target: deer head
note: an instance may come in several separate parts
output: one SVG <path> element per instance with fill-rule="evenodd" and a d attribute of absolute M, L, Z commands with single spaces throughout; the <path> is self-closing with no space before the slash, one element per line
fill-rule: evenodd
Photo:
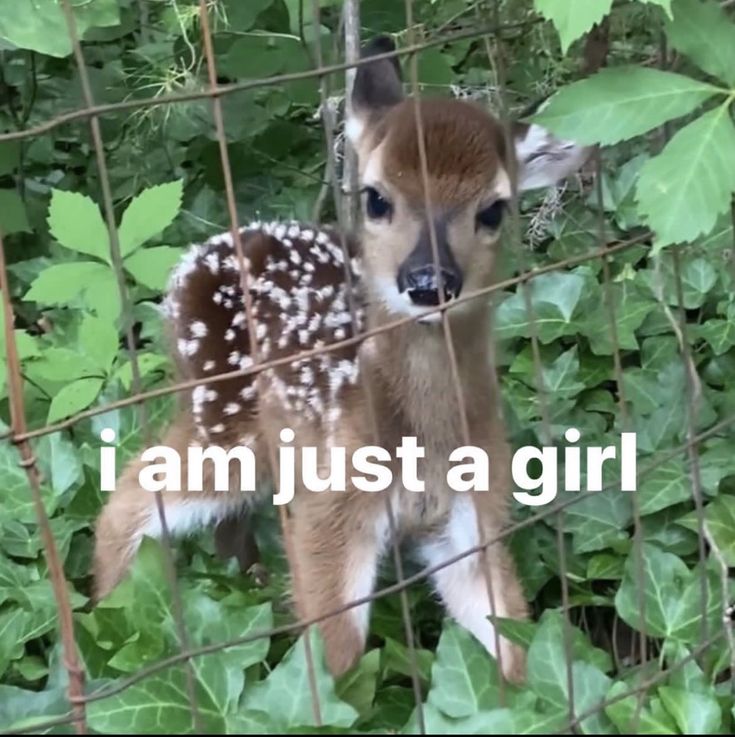
<path fill-rule="evenodd" d="M 520 191 L 553 185 L 583 165 L 589 150 L 556 138 L 538 125 L 518 123 L 512 125 L 510 151 L 503 127 L 490 112 L 477 103 L 449 98 L 423 98 L 415 100 L 404 95 L 400 66 L 394 56 L 358 66 L 353 92 L 351 116 L 346 125 L 346 133 L 357 151 L 363 215 L 361 240 L 367 297 L 393 316 L 421 315 L 440 302 L 440 288 L 446 300 L 486 286 L 491 279 L 504 215 L 512 198 Z M 393 51 L 396 47 L 390 39 L 381 35 L 364 48 L 364 58 Z M 424 185 L 417 122 L 417 108 L 422 125 L 427 177 Z M 440 314 L 434 311 L 418 321 L 439 322 Z M 441 284 L 437 280 L 436 252 Z"/>

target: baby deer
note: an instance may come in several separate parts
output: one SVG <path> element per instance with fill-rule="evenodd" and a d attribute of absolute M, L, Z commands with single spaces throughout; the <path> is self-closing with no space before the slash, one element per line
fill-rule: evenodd
<path fill-rule="evenodd" d="M 401 540 L 410 541 L 424 564 L 435 565 L 497 535 L 506 523 L 510 488 L 510 464 L 494 371 L 488 299 L 465 300 L 447 310 L 467 424 L 463 423 L 439 311 L 440 289 L 449 301 L 493 282 L 502 217 L 515 191 L 551 185 L 583 165 L 587 152 L 533 125 L 515 124 L 512 135 L 516 150 L 508 150 L 502 126 L 480 105 L 456 99 L 420 99 L 432 223 L 428 221 L 413 98 L 404 98 L 399 64 L 392 58 L 364 63 L 357 70 L 347 132 L 357 151 L 364 212 L 359 236 L 345 247 L 342 233 L 298 223 L 253 224 L 240 231 L 248 266 L 252 324 L 246 315 L 239 264 L 230 233 L 222 234 L 192 248 L 174 272 L 165 305 L 182 379 L 200 379 L 253 365 L 250 327 L 260 360 L 274 360 L 332 344 L 409 315 L 415 319 L 346 347 L 280 364 L 264 371 L 196 387 L 162 442 L 180 453 L 184 480 L 187 448 L 210 443 L 226 449 L 247 444 L 257 456 L 259 470 L 270 468 L 270 450 L 294 438 L 280 435 L 285 427 L 294 431 L 297 445 L 318 446 L 323 471 L 331 447 L 345 448 L 349 457 L 360 446 L 398 447 L 408 435 L 426 450 L 421 469 L 426 491 L 417 494 L 398 483 L 383 493 L 366 493 L 349 486 L 345 492 L 314 493 L 299 487 L 288 509 L 291 529 L 290 564 L 298 576 L 295 605 L 300 618 L 313 619 L 372 593 L 381 557 L 392 542 L 390 517 Z M 494 542 L 484 558 L 477 553 L 438 571 L 432 580 L 449 614 L 495 655 L 497 638 L 488 616 L 527 617 L 525 600 L 506 547 Z M 97 522 L 94 573 L 97 600 L 111 591 L 123 577 L 143 536 L 158 536 L 161 531 L 155 496 L 137 483 L 142 461 L 136 460 L 125 469 Z M 162 493 L 167 527 L 174 536 L 240 512 L 254 497 L 240 491 L 240 470 L 232 463 L 229 492 L 216 492 L 205 474 L 203 491 Z M 366 603 L 320 622 L 328 666 L 335 676 L 349 669 L 364 651 L 370 609 Z M 491 471 L 489 492 L 457 493 L 446 486 L 450 453 L 468 442 L 488 452 Z M 523 678 L 523 654 L 507 640 L 500 639 L 504 673 L 511 680 Z M 394 50 L 393 42 L 381 36 L 366 48 L 365 57 Z M 365 386 L 370 386 L 373 410 L 368 407 Z"/>

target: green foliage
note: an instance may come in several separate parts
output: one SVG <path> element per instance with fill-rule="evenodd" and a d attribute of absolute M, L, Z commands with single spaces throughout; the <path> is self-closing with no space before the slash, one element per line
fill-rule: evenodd
<path fill-rule="evenodd" d="M 505 0 L 500 6 L 504 21 L 529 24 L 506 36 L 509 102 L 516 113 L 545 93 L 555 93 L 534 118 L 562 136 L 602 147 L 602 213 L 587 177 L 550 194 L 532 193 L 520 204 L 524 245 L 508 243 L 505 265 L 508 276 L 640 236 L 640 244 L 608 255 L 609 285 L 599 258 L 549 272 L 498 294 L 495 330 L 502 395 L 514 446 L 552 442 L 563 457 L 565 429 L 578 427 L 582 445 L 615 445 L 621 430 L 636 430 L 639 491 L 620 493 L 618 467 L 605 465 L 602 493 L 559 492 L 565 511 L 516 530 L 510 542 L 534 616 L 527 623 L 500 618 L 498 628 L 528 652 L 528 680 L 500 695 L 498 665 L 470 634 L 442 615 L 426 585 L 408 590 L 424 721 L 429 734 L 567 733 L 571 709 L 582 733 L 732 733 L 735 716 L 722 614 L 735 589 L 721 566 L 735 566 L 735 430 L 727 421 L 735 411 L 735 309 L 731 201 L 734 174 L 735 22 L 716 0 Z M 129 578 L 105 603 L 89 608 L 92 524 L 105 498 L 99 487 L 99 431 L 110 426 L 118 433 L 118 466 L 163 432 L 176 399 L 162 396 L 139 407 L 112 409 L 31 442 L 41 470 L 41 493 L 65 570 L 88 694 L 87 720 L 94 733 L 195 733 L 189 690 L 193 687 L 201 729 L 208 733 L 420 733 L 399 598 L 376 601 L 366 653 L 353 670 L 334 682 L 328 674 L 317 632 L 254 637 L 291 618 L 276 518 L 266 510 L 256 524 L 270 576 L 266 583 L 215 556 L 210 532 L 177 542 L 173 551 L 189 648 L 209 648 L 236 639 L 239 643 L 160 668 L 157 664 L 178 654 L 180 639 L 160 545 L 146 539 Z M 186 246 L 230 225 L 210 101 L 189 101 L 155 108 L 100 116 L 113 203 L 107 213 L 86 119 L 50 130 L 29 142 L 0 142 L 0 210 L 28 422 L 31 430 L 164 384 L 172 374 L 158 307 L 172 267 Z M 17 448 L 0 440 L 0 730 L 24 729 L 68 713 L 63 653 L 36 514 Z M 326 169 L 317 82 L 304 80 L 221 97 L 239 222 L 278 217 L 311 219 Z M 72 1 L 97 104 L 202 90 L 208 85 L 195 2 Z M 0 130 L 20 130 L 84 104 L 57 0 L 0 2 Z M 221 82 L 307 70 L 318 38 L 326 62 L 338 61 L 331 44 L 339 31 L 340 2 L 323 0 L 317 28 L 311 4 L 284 0 L 220 0 L 209 3 Z M 419 55 L 420 81 L 425 91 L 448 93 L 451 84 L 491 105 L 499 81 L 482 44 L 462 40 Z M 462 32 L 478 25 L 475 2 L 415 0 L 415 13 L 428 36 L 447 25 Z M 587 31 L 609 14 L 613 44 L 607 69 L 579 81 L 578 60 Z M 362 33 L 389 32 L 404 41 L 405 7 L 394 0 L 362 0 Z M 135 386 L 113 250 L 118 245 L 142 386 Z M 0 435 L 11 423 L 5 375 L 7 341 L 0 331 Z M 702 433 L 696 465 L 681 448 L 688 438 L 690 379 L 694 384 L 693 430 Z M 317 728 L 304 652 L 309 636 L 322 726 Z M 678 57 L 671 69 L 655 69 L 662 31 Z M 341 76 L 328 79 L 330 95 L 342 94 Z M 518 521 L 539 511 L 515 507 Z M 124 688 L 146 666 L 154 672 Z M 687 352 L 694 363 L 689 376 L 681 356 Z M 700 561 L 700 528 L 709 540 Z M 562 575 L 570 609 L 563 614 Z M 329 202 L 319 217 L 335 218 Z M 703 636 L 720 638 L 704 649 Z"/>
<path fill-rule="evenodd" d="M 718 107 L 703 113 L 676 133 L 660 153 L 644 163 L 636 189 L 639 214 L 655 233 L 658 248 L 678 243 L 687 243 L 712 232 L 719 217 L 728 210 L 735 187 L 735 125 L 731 114 L 735 89 L 714 86 L 705 80 L 644 68 L 618 68 L 600 71 L 590 79 L 577 82 L 560 91 L 535 118 L 558 134 L 585 144 L 611 144 L 641 135 L 664 123 L 691 113 L 712 97 L 718 97 Z M 715 0 L 673 0 L 671 17 L 666 20 L 665 29 L 672 46 L 681 52 L 700 70 L 731 86 L 735 67 L 735 25 L 725 14 Z"/>

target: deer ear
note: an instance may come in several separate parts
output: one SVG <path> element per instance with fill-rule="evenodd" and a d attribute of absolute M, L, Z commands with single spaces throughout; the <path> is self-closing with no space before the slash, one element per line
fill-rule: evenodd
<path fill-rule="evenodd" d="M 552 186 L 580 169 L 588 160 L 592 152 L 593 148 L 558 138 L 539 124 L 516 122 L 512 128 L 516 154 L 518 178 L 518 190 L 523 191 Z"/>
<path fill-rule="evenodd" d="M 352 94 L 352 112 L 346 124 L 346 134 L 354 145 L 359 140 L 369 123 L 375 121 L 388 109 L 401 102 L 404 98 L 401 70 L 396 56 L 363 64 L 357 67 Z M 395 51 L 396 47 L 394 42 L 390 37 L 382 35 L 375 38 L 363 47 L 361 55 L 363 59 Z"/>

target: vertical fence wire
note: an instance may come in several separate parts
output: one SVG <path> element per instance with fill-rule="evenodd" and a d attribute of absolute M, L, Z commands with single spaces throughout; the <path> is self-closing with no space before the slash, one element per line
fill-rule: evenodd
<path fill-rule="evenodd" d="M 256 366 L 261 360 L 248 277 L 249 269 L 242 242 L 238 218 L 231 167 L 228 153 L 224 119 L 220 98 L 217 94 L 217 72 L 209 20 L 207 0 L 199 0 L 199 15 L 215 124 L 219 146 L 221 167 L 223 175 L 232 236 L 239 268 L 241 284 L 241 290 L 245 304 L 251 353 L 254 362 Z M 299 562 L 293 548 L 291 527 L 286 509 L 282 505 L 279 510 L 280 523 L 286 551 L 291 565 L 293 585 L 297 599 L 302 588 L 302 581 Z M 307 668 L 307 673 L 313 716 L 317 726 L 322 725 L 322 715 L 312 651 L 310 631 L 308 629 L 303 641 Z M 278 479 L 278 465 L 275 459 L 275 451 L 266 438 L 267 446 L 266 453 L 270 462 L 273 478 Z"/>
<path fill-rule="evenodd" d="M 106 223 L 108 232 L 111 260 L 118 288 L 123 316 L 128 351 L 130 355 L 133 394 L 141 393 L 141 377 L 133 327 L 132 309 L 125 280 L 118 230 L 116 225 L 112 193 L 103 140 L 98 118 L 91 115 L 89 122 L 99 177 Z M 187 651 L 190 646 L 178 581 L 176 574 L 169 530 L 166 519 L 164 502 L 160 492 L 155 491 L 156 511 L 160 520 L 164 566 L 171 593 L 173 619 L 181 652 Z M 86 64 L 77 29 L 76 22 L 69 0 L 62 0 L 62 7 L 79 75 L 85 104 L 89 109 L 95 105 Z M 197 703 L 195 677 L 192 663 L 187 660 L 184 664 L 185 681 L 194 729 L 201 730 L 201 721 Z M 145 420 L 145 405 L 141 403 L 138 407 L 144 436 L 148 436 L 148 424 Z"/>
<path fill-rule="evenodd" d="M 563 640 L 569 720 L 572 724 L 575 719 L 575 704 L 571 624 L 564 529 L 564 510 L 560 508 L 554 516 L 555 521 L 563 617 Z M 519 284 L 529 325 L 535 388 L 538 394 L 541 427 L 544 445 L 549 447 L 554 443 L 549 414 L 549 400 L 543 368 L 535 309 L 532 299 L 530 283 Z M 505 54 L 501 31 L 498 31 L 495 58 L 486 40 L 486 48 L 490 67 L 495 71 L 498 93 L 499 112 L 505 135 L 506 149 L 509 153 L 515 148 L 509 106 L 507 100 Z M 518 196 L 515 183 L 511 205 L 511 236 L 509 240 L 515 245 L 522 266 L 527 268 L 528 259 L 523 243 Z M 496 27 L 500 27 L 501 9 L 501 0 L 492 0 L 492 12 Z M 483 2 L 479 7 L 480 11 L 490 12 L 488 5 Z"/>
<path fill-rule="evenodd" d="M 20 465 L 25 469 L 37 518 L 55 601 L 58 609 L 59 630 L 62 644 L 63 662 L 69 680 L 67 694 L 73 713 L 73 723 L 77 734 L 87 734 L 87 728 L 84 701 L 84 671 L 80 662 L 75 635 L 72 609 L 62 562 L 42 497 L 40 473 L 37 460 L 29 440 L 17 442 L 21 458 Z M 6 348 L 7 376 L 9 389 L 12 434 L 18 435 L 26 431 L 23 381 L 14 330 L 14 313 L 10 295 L 4 242 L 0 231 L 0 283 L 4 320 L 3 326 Z"/>

